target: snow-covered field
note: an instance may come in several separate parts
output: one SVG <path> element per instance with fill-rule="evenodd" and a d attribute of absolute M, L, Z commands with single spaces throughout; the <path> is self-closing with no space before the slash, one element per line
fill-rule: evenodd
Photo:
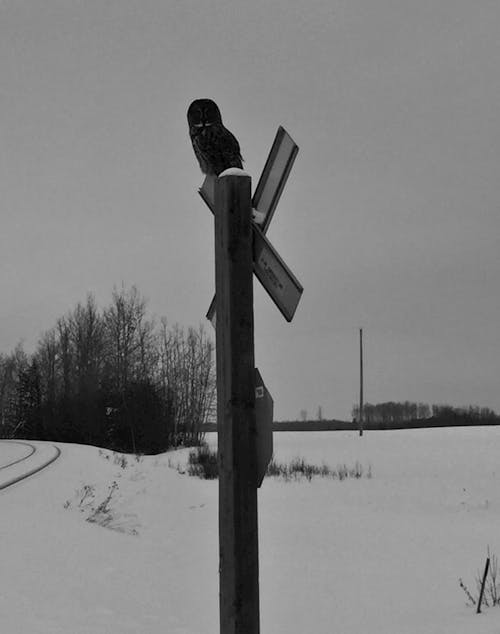
<path fill-rule="evenodd" d="M 372 478 L 286 482 L 268 477 L 259 492 L 261 633 L 286 634 L 500 634 L 500 608 L 491 608 L 476 616 L 458 584 L 460 576 L 475 594 L 475 576 L 485 560 L 487 545 L 500 556 L 500 428 L 461 429 L 370 432 L 360 439 L 355 432 L 283 433 L 274 434 L 275 456 L 281 462 L 299 455 L 314 463 L 352 466 L 358 460 L 366 471 L 371 464 Z M 186 462 L 187 450 L 137 460 L 90 447 L 60 444 L 61 457 L 45 470 L 0 492 L 0 632 L 7 634 L 209 634 L 218 632 L 218 575 L 217 482 L 193 479 L 171 467 Z M 1 442 L 0 466 L 30 453 L 26 446 Z M 98 509 L 111 490 L 114 494 L 104 508 Z M 7 476 L 8 469 L 0 470 L 0 485 Z M 49 443 L 34 443 L 47 453 Z"/>

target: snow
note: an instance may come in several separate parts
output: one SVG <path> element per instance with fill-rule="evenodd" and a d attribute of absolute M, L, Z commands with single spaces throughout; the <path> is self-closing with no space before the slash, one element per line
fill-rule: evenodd
<path fill-rule="evenodd" d="M 460 576 L 475 595 L 475 575 L 484 566 L 487 546 L 500 555 L 500 428 L 465 428 L 457 429 L 368 432 L 361 438 L 354 432 L 274 433 L 275 458 L 281 462 L 299 455 L 316 464 L 352 466 L 358 460 L 373 476 L 341 481 L 320 478 L 289 482 L 267 477 L 259 491 L 261 631 L 277 634 L 377 633 L 392 634 L 500 634 L 500 608 L 486 609 L 478 616 L 457 583 Z M 185 465 L 188 449 L 137 459 L 90 447 L 60 444 L 61 457 L 40 473 L 1 491 L 0 631 L 15 634 L 107 634 L 140 633 L 199 634 L 218 631 L 218 583 L 217 482 L 191 478 L 172 467 Z M 111 489 L 115 490 L 106 517 L 107 527 L 86 521 Z M 28 447 L 1 442 L 0 466 L 28 454 Z M 52 443 L 35 442 L 39 451 L 26 459 L 25 469 L 53 452 Z M 8 478 L 9 467 L 0 471 L 0 484 Z"/>
<path fill-rule="evenodd" d="M 266 214 L 257 210 L 257 209 L 253 208 L 252 211 L 252 217 L 255 223 L 261 225 L 263 224 L 266 218 Z"/>
<path fill-rule="evenodd" d="M 232 168 L 228 168 L 219 174 L 219 178 L 221 178 L 225 176 L 250 176 L 250 174 L 241 168 L 231 167 Z"/>

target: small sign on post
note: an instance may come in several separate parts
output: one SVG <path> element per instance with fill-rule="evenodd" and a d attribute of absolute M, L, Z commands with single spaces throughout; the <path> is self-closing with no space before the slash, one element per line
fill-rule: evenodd
<path fill-rule="evenodd" d="M 261 487 L 264 478 L 270 461 L 273 455 L 273 432 L 272 428 L 273 418 L 273 400 L 264 383 L 258 369 L 255 369 L 255 410 L 256 424 L 257 477 L 257 486 Z"/>

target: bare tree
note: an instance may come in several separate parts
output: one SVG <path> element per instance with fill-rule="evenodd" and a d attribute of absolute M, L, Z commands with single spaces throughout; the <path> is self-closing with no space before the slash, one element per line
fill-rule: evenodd
<path fill-rule="evenodd" d="M 62 392 L 63 403 L 67 408 L 72 395 L 72 387 L 74 368 L 74 359 L 72 342 L 71 337 L 71 329 L 68 317 L 62 317 L 57 322 L 58 346 L 58 355 L 60 376 L 62 380 L 60 384 Z"/>
<path fill-rule="evenodd" d="M 69 317 L 69 324 L 71 341 L 74 350 L 76 382 L 80 392 L 97 390 L 99 382 L 99 374 L 102 367 L 104 350 L 104 324 L 96 306 L 94 297 L 89 293 L 85 306 L 79 303 Z"/>
<path fill-rule="evenodd" d="M 0 437 L 8 437 L 8 433 L 10 428 L 11 414 L 15 397 L 15 363 L 12 356 L 0 355 Z"/>
<path fill-rule="evenodd" d="M 68 317 L 71 345 L 73 351 L 75 382 L 73 400 L 76 407 L 74 417 L 81 431 L 86 442 L 100 442 L 102 435 L 100 428 L 104 406 L 100 402 L 99 394 L 104 356 L 104 325 L 103 320 L 98 310 L 93 296 L 89 294 L 84 306 L 80 302 Z"/>
<path fill-rule="evenodd" d="M 111 305 L 104 313 L 104 328 L 106 363 L 106 377 L 118 401 L 113 404 L 118 410 L 118 415 L 114 419 L 116 438 L 121 434 L 116 433 L 118 426 L 126 425 L 129 429 L 133 451 L 136 451 L 136 433 L 134 412 L 130 408 L 133 389 L 143 391 L 147 388 L 152 395 L 155 370 L 154 361 L 155 357 L 154 352 L 155 342 L 153 321 L 146 319 L 146 301 L 134 286 L 127 290 L 122 284 L 121 290 L 114 288 Z M 122 432 L 121 438 L 125 439 Z"/>
<path fill-rule="evenodd" d="M 120 392 L 124 391 L 130 381 L 139 379 L 150 378 L 153 373 L 153 368 L 147 362 L 149 358 L 147 353 L 154 348 L 153 322 L 146 319 L 146 301 L 139 293 L 136 287 L 132 286 L 128 291 L 123 285 L 121 290 L 114 289 L 112 297 L 112 304 L 104 313 L 104 324 L 107 348 L 106 355 L 108 362 L 108 367 L 111 371 L 116 389 Z"/>
<path fill-rule="evenodd" d="M 176 325 L 168 329 L 166 320 L 162 320 L 159 338 L 159 370 L 161 385 L 167 416 L 172 424 L 173 443 L 185 442 L 190 444 L 199 442 L 203 435 L 203 424 L 209 420 L 214 412 L 216 388 L 214 366 L 214 349 L 202 326 L 196 331 L 190 328 L 186 336 L 183 329 Z"/>
<path fill-rule="evenodd" d="M 42 405 L 42 419 L 44 427 L 50 427 L 53 423 L 56 411 L 57 393 L 57 367 L 58 347 L 55 329 L 51 329 L 42 335 L 38 343 L 36 354 L 40 376 L 40 386 Z"/>
<path fill-rule="evenodd" d="M 0 406 L 1 410 L 0 414 L 2 425 L 2 436 L 10 438 L 14 437 L 18 430 L 24 425 L 22 394 L 21 385 L 23 373 L 27 371 L 29 365 L 28 358 L 23 348 L 22 344 L 18 344 L 12 354 L 2 358 L 0 368 L 1 372 L 0 381 Z"/>

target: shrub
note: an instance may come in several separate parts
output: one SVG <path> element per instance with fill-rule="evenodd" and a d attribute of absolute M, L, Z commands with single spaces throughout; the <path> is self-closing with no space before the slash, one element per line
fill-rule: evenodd
<path fill-rule="evenodd" d="M 93 485 L 85 485 L 75 493 L 74 500 L 68 500 L 62 505 L 66 509 L 70 509 L 75 505 L 85 516 L 85 521 L 116 531 L 132 535 L 138 535 L 136 516 L 132 514 L 121 514 L 116 510 L 117 502 L 116 495 L 119 491 L 119 486 L 115 479 L 108 488 L 108 492 L 105 498 L 98 504 L 96 497 L 96 487 Z"/>
<path fill-rule="evenodd" d="M 341 481 L 348 478 L 354 478 L 358 479 L 363 477 L 364 471 L 363 466 L 357 461 L 353 467 L 348 467 L 346 464 L 338 465 L 336 469 L 331 467 L 324 462 L 320 466 L 307 463 L 304 458 L 296 457 L 289 463 L 278 463 L 273 459 L 270 463 L 267 470 L 266 476 L 281 477 L 287 481 L 305 478 L 310 481 L 315 477 L 337 479 Z M 366 477 L 371 478 L 372 476 L 371 464 L 368 469 Z"/>
<path fill-rule="evenodd" d="M 92 509 L 92 513 L 88 516 L 86 521 L 90 523 L 96 523 L 102 526 L 108 526 L 113 519 L 113 514 L 110 505 L 113 495 L 118 490 L 118 485 L 116 481 L 113 481 L 109 488 L 108 494 L 104 500 L 95 508 Z"/>
<path fill-rule="evenodd" d="M 123 454 L 113 452 L 113 457 L 114 455 L 113 462 L 114 464 L 120 466 L 124 470 L 127 466 L 127 457 Z"/>
<path fill-rule="evenodd" d="M 287 481 L 303 479 L 310 481 L 315 477 L 319 477 L 343 480 L 347 478 L 363 478 L 364 471 L 363 466 L 357 461 L 352 468 L 344 464 L 334 469 L 324 463 L 320 466 L 308 463 L 301 457 L 295 457 L 288 463 L 278 463 L 273 457 L 268 466 L 265 476 L 272 477 L 279 477 Z M 217 452 L 209 447 L 206 443 L 202 443 L 200 446 L 190 451 L 187 466 L 185 470 L 178 464 L 176 468 L 179 473 L 184 473 L 204 479 L 218 479 L 218 469 Z M 366 477 L 371 478 L 372 473 L 370 464 Z"/>
<path fill-rule="evenodd" d="M 487 553 L 490 561 L 481 607 L 489 607 L 500 606 L 500 574 L 498 559 L 495 554 L 490 554 L 490 549 L 488 546 Z M 477 606 L 479 599 L 484 572 L 478 571 L 476 575 L 475 582 L 477 594 L 473 595 L 460 577 L 459 584 L 466 595 L 468 605 L 473 606 Z"/>
<path fill-rule="evenodd" d="M 218 479 L 218 467 L 217 452 L 210 449 L 210 448 L 206 443 L 202 443 L 200 446 L 194 449 L 189 452 L 187 471 L 188 475 L 199 477 L 203 479 Z"/>

